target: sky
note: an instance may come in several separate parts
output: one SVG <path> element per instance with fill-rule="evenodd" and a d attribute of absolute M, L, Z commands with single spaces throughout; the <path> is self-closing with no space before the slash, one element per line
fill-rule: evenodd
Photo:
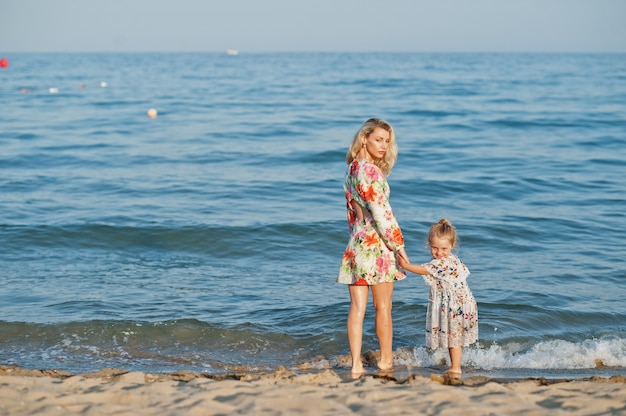
<path fill-rule="evenodd" d="M 626 52 L 626 0 L 0 0 L 0 53 L 13 52 L 215 52 L 233 49 L 243 52 L 326 52 Z"/>

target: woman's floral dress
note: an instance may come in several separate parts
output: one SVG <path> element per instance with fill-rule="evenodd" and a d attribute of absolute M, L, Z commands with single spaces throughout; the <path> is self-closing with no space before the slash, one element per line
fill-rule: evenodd
<path fill-rule="evenodd" d="M 466 280 L 470 273 L 464 263 L 453 254 L 443 259 L 434 259 L 429 263 L 423 265 L 431 274 L 423 276 L 425 283 L 430 286 L 430 292 L 426 320 L 426 346 L 433 349 L 439 348 L 466 347 L 478 340 L 478 317 L 477 304 L 467 284 Z"/>
<path fill-rule="evenodd" d="M 350 237 L 348 244 L 343 256 L 337 282 L 342 284 L 373 285 L 386 282 L 392 282 L 404 279 L 407 275 L 397 266 L 394 252 L 404 247 L 404 239 L 400 228 L 389 204 L 390 189 L 386 179 L 382 172 L 375 164 L 362 160 L 354 160 L 348 167 L 344 183 L 344 188 L 347 204 L 347 212 Z M 358 221 L 355 203 L 360 204 L 363 208 L 364 220 Z"/>

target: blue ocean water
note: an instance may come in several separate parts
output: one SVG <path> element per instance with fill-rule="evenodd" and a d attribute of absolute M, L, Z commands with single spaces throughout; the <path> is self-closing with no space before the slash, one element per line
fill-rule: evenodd
<path fill-rule="evenodd" d="M 366 118 L 385 117 L 395 128 L 401 155 L 389 179 L 392 204 L 414 262 L 429 260 L 424 241 L 429 225 L 446 216 L 456 225 L 462 242 L 458 253 L 472 272 L 468 282 L 479 304 L 480 343 L 463 351 L 465 372 L 518 377 L 567 377 L 626 374 L 626 214 L 626 54 L 461 54 L 377 53 L 139 54 L 9 54 L 10 66 L 0 72 L 0 364 L 83 372 L 109 367 L 158 372 L 189 370 L 213 373 L 272 370 L 277 367 L 342 369 L 348 349 L 345 327 L 349 303 L 347 288 L 334 282 L 348 235 L 342 186 L 347 145 Z M 394 295 L 394 345 L 396 366 L 420 370 L 439 369 L 448 352 L 425 349 L 424 326 L 428 290 L 418 275 L 397 283 Z M 377 350 L 371 305 L 366 318 L 364 352 Z M 159 110 L 156 120 L 145 115 L 150 107 Z"/>

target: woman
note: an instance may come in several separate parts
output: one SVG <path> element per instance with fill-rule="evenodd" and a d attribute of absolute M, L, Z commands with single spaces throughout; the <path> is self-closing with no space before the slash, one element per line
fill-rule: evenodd
<path fill-rule="evenodd" d="M 344 253 L 337 282 L 348 285 L 351 300 L 351 304 L 347 322 L 347 331 L 352 360 L 352 374 L 364 373 L 361 355 L 363 324 L 370 287 L 376 314 L 375 326 L 381 353 L 378 367 L 382 370 L 390 370 L 393 366 L 392 343 L 393 333 L 392 316 L 391 311 L 394 282 L 406 278 L 405 273 L 397 267 L 396 255 L 408 258 L 404 249 L 404 238 L 388 201 L 390 190 L 386 179 L 397 159 L 397 147 L 392 126 L 382 119 L 373 118 L 366 121 L 354 137 L 346 156 L 346 161 L 349 166 L 344 181 L 350 237 L 348 245 Z"/>

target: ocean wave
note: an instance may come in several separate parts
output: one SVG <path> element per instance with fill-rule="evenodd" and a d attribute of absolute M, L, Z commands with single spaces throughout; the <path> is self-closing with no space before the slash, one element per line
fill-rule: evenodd
<path fill-rule="evenodd" d="M 31 368 L 52 368 L 75 372 L 83 372 L 114 367 L 132 370 L 166 372 L 175 369 L 207 372 L 218 374 L 237 370 L 252 371 L 267 371 L 281 366 L 297 368 L 346 368 L 346 357 L 340 353 L 345 350 L 344 340 L 322 335 L 294 336 L 279 330 L 268 333 L 253 323 L 237 327 L 222 327 L 192 319 L 157 322 L 111 321 L 74 322 L 51 325 L 0 322 L 0 328 L 6 337 L 0 345 L 0 354 L 8 358 L 5 364 Z M 544 374 L 548 371 L 597 370 L 602 374 L 622 374 L 626 369 L 626 337 L 614 335 L 575 341 L 561 339 L 541 340 L 524 345 L 514 340 L 488 344 L 482 342 L 463 349 L 463 367 L 470 372 L 510 370 L 527 375 L 530 369 L 536 374 Z M 447 349 L 432 350 L 420 345 L 399 347 L 394 353 L 394 361 L 397 366 L 412 368 L 431 368 L 445 367 L 449 359 Z M 363 350 L 366 355 L 375 355 L 376 351 Z"/>
<path fill-rule="evenodd" d="M 337 242 L 345 243 L 342 233 L 327 231 L 332 230 L 345 229 L 344 221 L 329 222 L 272 224 L 256 224 L 248 226 L 204 225 L 182 225 L 178 226 L 140 225 L 89 224 L 47 225 L 0 225 L 4 248 L 19 252 L 22 247 L 36 248 L 34 247 L 48 248 L 118 250 L 140 251 L 145 249 L 178 252 L 201 252 L 210 253 L 214 257 L 235 258 L 241 255 L 241 246 L 245 242 L 245 256 L 271 254 L 272 246 L 280 246 L 281 257 L 290 253 L 289 246 L 300 251 L 309 247 L 324 251 L 324 246 L 334 247 Z M 300 241 L 300 247 L 292 246 L 291 241 Z M 317 232 L 318 229 L 325 229 L 324 233 Z"/>
<path fill-rule="evenodd" d="M 515 342 L 510 342 L 502 345 L 498 344 L 493 344 L 485 348 L 479 345 L 465 348 L 463 352 L 463 365 L 473 369 L 484 370 L 511 369 L 562 370 L 592 369 L 610 367 L 621 370 L 626 369 L 626 338 L 607 337 L 600 339 L 587 339 L 576 342 L 558 339 L 547 341 L 540 341 L 533 344 L 528 348 L 520 349 L 520 345 Z M 409 361 L 404 364 L 420 367 L 429 367 L 436 366 L 447 359 L 447 350 L 430 351 L 423 347 L 415 347 L 414 352 L 416 361 Z"/>

